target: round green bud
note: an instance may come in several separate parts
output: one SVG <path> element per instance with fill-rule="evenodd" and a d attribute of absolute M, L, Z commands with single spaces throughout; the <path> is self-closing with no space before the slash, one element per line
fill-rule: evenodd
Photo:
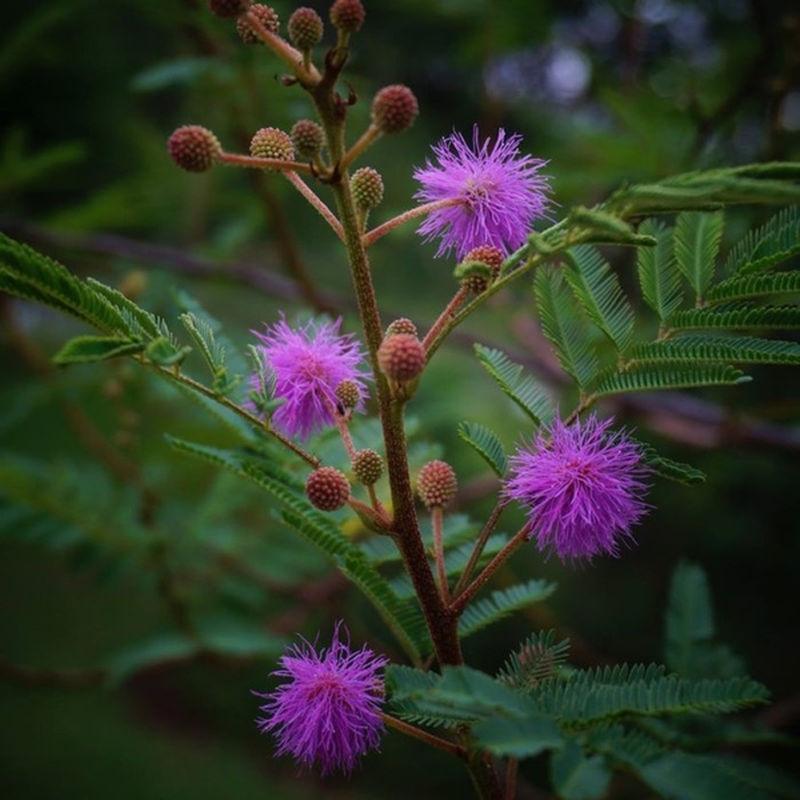
<path fill-rule="evenodd" d="M 363 210 L 369 210 L 378 206 L 384 197 L 384 187 L 381 175 L 374 169 L 370 167 L 363 167 L 355 171 L 351 179 L 351 188 L 356 205 Z"/>

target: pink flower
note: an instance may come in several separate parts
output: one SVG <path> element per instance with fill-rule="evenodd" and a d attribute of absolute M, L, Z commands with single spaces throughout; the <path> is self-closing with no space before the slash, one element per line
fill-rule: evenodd
<path fill-rule="evenodd" d="M 554 552 L 563 560 L 591 559 L 598 554 L 618 555 L 620 542 L 631 538 L 631 527 L 640 521 L 648 507 L 642 498 L 648 486 L 642 479 L 650 470 L 643 464 L 641 448 L 623 432 L 607 433 L 612 420 L 598 421 L 595 415 L 568 427 L 557 419 L 545 434 L 540 433 L 531 448 L 521 448 L 510 460 L 512 476 L 504 486 L 504 495 L 528 507 L 530 523 L 540 551 Z"/>
<path fill-rule="evenodd" d="M 365 645 L 358 651 L 339 639 L 341 623 L 336 624 L 330 648 L 317 651 L 315 646 L 304 640 L 292 648 L 280 659 L 281 669 L 274 671 L 273 675 L 289 679 L 273 692 L 265 694 L 253 693 L 269 701 L 259 709 L 266 715 L 256 721 L 261 730 L 275 733 L 279 744 L 277 755 L 292 754 L 302 766 L 311 766 L 316 760 L 320 764 L 322 776 L 339 769 L 345 773 L 352 771 L 359 758 L 367 752 L 378 748 L 384 728 L 380 713 L 384 683 L 377 673 L 389 660 L 377 655 Z"/>
<path fill-rule="evenodd" d="M 537 174 L 547 161 L 519 154 L 521 135 L 515 134 L 507 138 L 504 129 L 499 130 L 492 146 L 487 138 L 481 145 L 478 129 L 475 125 L 471 149 L 461 134 L 455 132 L 444 138 L 433 148 L 438 164 L 426 161 L 426 166 L 415 170 L 414 177 L 422 186 L 414 197 L 423 202 L 454 200 L 459 203 L 432 211 L 417 231 L 427 240 L 440 239 L 437 257 L 455 251 L 459 260 L 474 247 L 491 245 L 507 254 L 523 245 L 536 219 L 544 216 L 547 205 L 548 177 Z"/>
<path fill-rule="evenodd" d="M 363 350 L 352 335 L 339 335 L 341 318 L 334 322 L 312 321 L 294 330 L 283 319 L 267 328 L 265 334 L 254 332 L 261 342 L 259 346 L 268 374 L 255 373 L 250 379 L 251 388 L 258 391 L 264 383 L 274 379 L 274 397 L 284 401 L 271 417 L 276 427 L 288 435 L 307 439 L 312 433 L 335 424 L 333 413 L 337 403 L 336 388 L 343 380 L 353 381 L 362 394 L 362 401 L 357 407 L 360 411 L 366 391 L 364 380 L 369 374 L 358 367 L 364 358 Z"/>

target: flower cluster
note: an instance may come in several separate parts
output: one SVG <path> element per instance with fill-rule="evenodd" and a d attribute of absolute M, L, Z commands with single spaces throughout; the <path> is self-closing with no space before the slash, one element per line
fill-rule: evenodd
<path fill-rule="evenodd" d="M 547 205 L 548 177 L 538 174 L 546 161 L 518 153 L 521 137 L 518 133 L 508 137 L 503 129 L 499 129 L 493 144 L 487 139 L 481 143 L 478 127 L 474 126 L 472 148 L 458 132 L 444 138 L 433 148 L 438 164 L 426 163 L 425 167 L 415 170 L 414 176 L 421 186 L 414 198 L 424 202 L 451 200 L 455 203 L 432 211 L 417 231 L 428 240 L 440 238 L 437 256 L 447 255 L 454 249 L 459 261 L 473 248 L 481 246 L 495 246 L 505 253 L 518 248 L 525 242 L 535 219 L 544 216 Z"/>
<path fill-rule="evenodd" d="M 315 645 L 304 640 L 291 648 L 280 660 L 281 668 L 271 674 L 288 680 L 271 693 L 253 693 L 268 700 L 260 709 L 266 715 L 256 721 L 263 732 L 273 732 L 278 740 L 278 755 L 292 754 L 302 766 L 310 766 L 317 761 L 324 776 L 338 769 L 345 773 L 351 772 L 359 758 L 367 752 L 378 748 L 384 727 L 380 713 L 383 685 L 378 673 L 389 660 L 376 654 L 365 645 L 358 651 L 340 639 L 341 622 L 335 627 L 330 647 L 317 650 Z"/>
<path fill-rule="evenodd" d="M 599 554 L 618 555 L 620 541 L 631 538 L 631 528 L 648 510 L 642 498 L 647 486 L 643 479 L 649 470 L 642 462 L 642 448 L 622 432 L 608 433 L 612 420 L 599 421 L 594 415 L 584 421 L 567 426 L 557 419 L 547 432 L 540 434 L 531 448 L 522 448 L 510 459 L 512 476 L 503 489 L 505 496 L 528 507 L 530 525 L 540 550 L 556 554 L 563 560 L 590 559 Z"/>
<path fill-rule="evenodd" d="M 356 409 L 361 410 L 366 392 L 365 380 L 370 375 L 359 367 L 365 355 L 353 335 L 339 335 L 341 319 L 334 321 L 312 321 L 293 330 L 282 317 L 279 322 L 267 328 L 265 333 L 254 332 L 260 341 L 259 349 L 266 368 L 274 379 L 274 397 L 284 402 L 272 415 L 272 423 L 287 435 L 307 439 L 311 434 L 335 424 L 334 414 L 337 404 L 336 389 L 342 382 L 349 381 L 356 387 L 361 397 Z M 256 391 L 260 390 L 264 376 L 257 372 L 250 378 L 251 388 Z"/>

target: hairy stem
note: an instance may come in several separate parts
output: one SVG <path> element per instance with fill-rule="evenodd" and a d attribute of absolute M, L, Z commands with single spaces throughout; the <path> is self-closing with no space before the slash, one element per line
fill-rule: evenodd
<path fill-rule="evenodd" d="M 466 751 L 459 745 L 441 738 L 418 728 L 410 724 L 383 712 L 381 716 L 386 725 L 395 729 L 404 734 L 417 739 L 429 745 L 444 751 L 461 759 L 466 759 Z"/>
<path fill-rule="evenodd" d="M 284 171 L 284 175 L 287 179 L 309 203 L 322 217 L 336 234 L 339 239 L 343 240 L 344 236 L 341 224 L 325 203 L 319 197 L 294 171 Z"/>
<path fill-rule="evenodd" d="M 443 513 L 441 507 L 436 507 L 432 509 L 432 519 L 435 559 L 440 589 L 444 603 L 449 604 L 451 600 L 446 571 L 445 556 L 443 540 Z"/>
<path fill-rule="evenodd" d="M 445 308 L 424 337 L 422 344 L 426 351 L 432 342 L 436 340 L 441 330 L 444 328 L 448 321 L 454 317 L 459 307 L 470 294 L 470 290 L 466 287 L 461 287 L 456 293 Z"/>
<path fill-rule="evenodd" d="M 505 501 L 502 500 L 497 503 L 486 522 L 481 532 L 463 572 L 459 579 L 454 590 L 454 595 L 458 596 L 467 584 L 482 554 L 486 544 L 491 534 L 494 530 L 505 507 Z"/>
<path fill-rule="evenodd" d="M 363 236 L 363 244 L 365 248 L 369 248 L 372 244 L 397 227 L 409 221 L 426 215 L 438 209 L 458 204 L 461 201 L 448 199 L 446 200 L 434 201 L 411 209 L 374 228 Z"/>

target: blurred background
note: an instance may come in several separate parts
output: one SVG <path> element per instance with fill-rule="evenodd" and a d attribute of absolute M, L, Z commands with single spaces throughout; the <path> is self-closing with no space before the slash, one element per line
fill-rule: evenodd
<path fill-rule="evenodd" d="M 48 360 L 68 337 L 89 331 L 55 312 L 0 296 L 0 605 L 0 702 L 6 722 L 0 757 L 0 788 L 8 798 L 166 798 L 465 797 L 471 789 L 459 765 L 392 733 L 350 782 L 299 773 L 289 759 L 273 760 L 273 743 L 256 732 L 254 689 L 265 691 L 286 637 L 329 635 L 333 620 L 345 616 L 354 637 L 398 657 L 375 615 L 322 558 L 275 523 L 268 496 L 169 449 L 164 433 L 214 444 L 235 443 L 213 417 L 187 397 L 123 360 L 57 371 Z M 263 323 L 306 309 L 342 315 L 356 329 L 345 259 L 333 236 L 281 177 L 220 168 L 199 176 L 178 171 L 166 155 L 165 140 L 176 126 L 192 123 L 214 129 L 226 149 L 244 151 L 253 132 L 263 126 L 289 127 L 312 110 L 301 90 L 282 85 L 280 65 L 262 47 L 241 45 L 232 25 L 209 14 L 203 0 L 48 0 L 35 4 L 5 3 L 0 10 L 0 230 L 122 291 L 169 320 L 199 302 L 243 349 Z M 422 114 L 409 133 L 379 142 L 362 161 L 383 173 L 387 196 L 372 221 L 385 221 L 413 203 L 412 167 L 424 164 L 431 145 L 452 131 L 521 132 L 524 150 L 550 161 L 555 219 L 576 203 L 590 206 L 618 185 L 700 168 L 800 157 L 800 14 L 789 0 L 506 1 L 408 0 L 365 3 L 368 22 L 354 41 L 346 79 L 360 98 L 349 118 L 352 142 L 368 123 L 370 97 L 386 83 L 406 83 L 418 96 Z M 800 557 L 795 493 L 800 475 L 797 378 L 788 367 L 756 367 L 747 387 L 667 397 L 634 397 L 605 408 L 666 454 L 706 471 L 708 482 L 693 488 L 657 481 L 651 496 L 653 510 L 624 556 L 575 569 L 523 549 L 497 578 L 499 584 L 542 575 L 560 584 L 552 600 L 468 642 L 470 663 L 492 672 L 530 631 L 552 627 L 572 640 L 576 665 L 662 660 L 663 613 L 672 569 L 684 557 L 705 567 L 714 598 L 718 635 L 773 692 L 775 703 L 758 720 L 778 732 L 798 732 L 800 712 L 796 577 Z M 443 454 L 460 475 L 459 511 L 479 520 L 490 510 L 495 484 L 455 430 L 464 418 L 492 426 L 509 447 L 531 432 L 471 355 L 473 340 L 502 348 L 559 393 L 564 384 L 536 326 L 529 285 L 485 306 L 438 357 L 412 406 L 415 464 Z M 426 328 L 453 293 L 452 266 L 405 227 L 373 249 L 375 281 L 386 319 L 405 314 Z M 227 657 L 198 656 L 186 648 L 180 632 L 191 624 L 213 628 Z M 769 212 L 743 208 L 726 219 L 725 247 Z M 634 289 L 631 253 L 608 250 L 627 289 Z M 524 766 L 525 790 L 546 784 L 546 760 Z M 786 750 L 764 747 L 752 754 L 788 767 Z M 376 428 L 366 423 L 356 430 L 357 442 L 374 442 Z M 622 780 L 613 797 L 642 797 Z M 283 22 L 296 6 L 274 2 Z M 328 4 L 305 1 L 327 19 Z"/>

